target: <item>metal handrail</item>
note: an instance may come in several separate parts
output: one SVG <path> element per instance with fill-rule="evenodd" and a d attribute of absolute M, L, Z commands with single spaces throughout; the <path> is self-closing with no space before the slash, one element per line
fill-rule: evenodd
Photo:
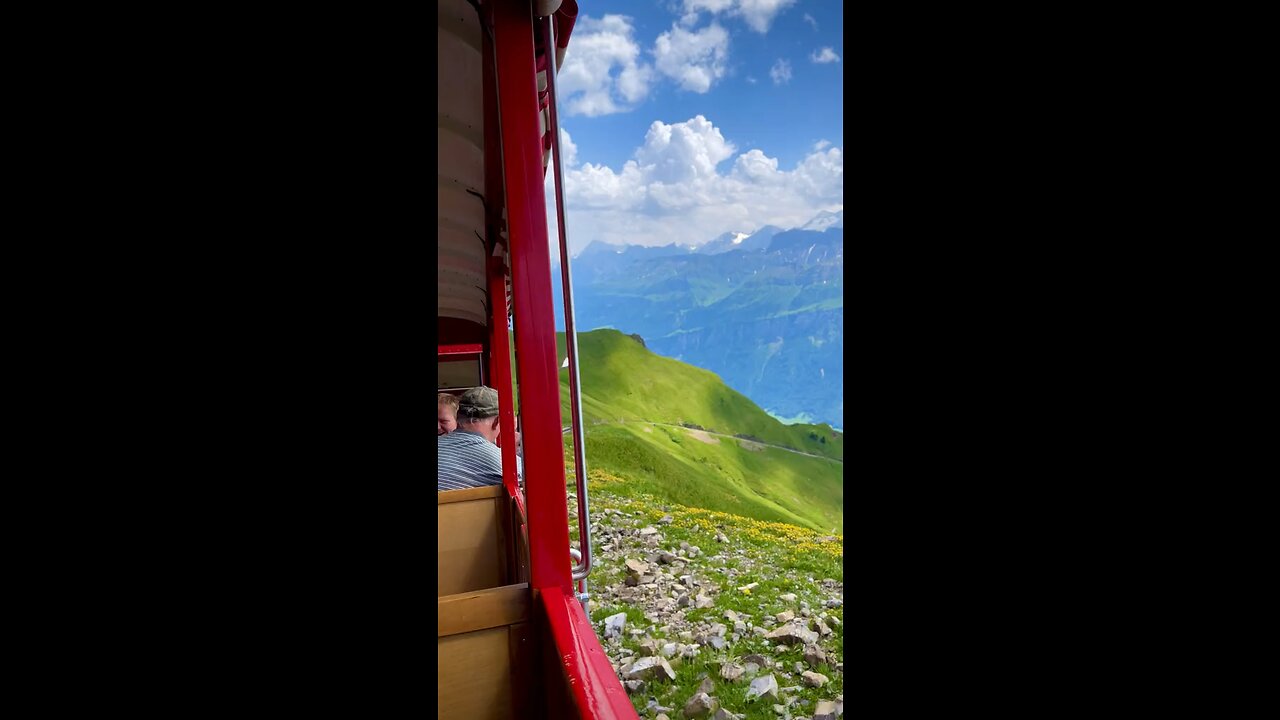
<path fill-rule="evenodd" d="M 590 574 L 592 567 L 584 435 L 579 380 L 579 371 L 570 268 L 565 219 L 562 162 L 558 126 L 556 70 L 554 58 L 554 18 L 548 15 L 544 20 L 542 31 L 548 59 L 546 74 L 549 99 L 549 130 L 552 134 L 552 144 L 558 231 L 566 330 L 566 347 L 568 355 L 575 473 L 581 553 L 581 564 L 573 569 L 571 576 L 585 594 L 585 578 Z"/>

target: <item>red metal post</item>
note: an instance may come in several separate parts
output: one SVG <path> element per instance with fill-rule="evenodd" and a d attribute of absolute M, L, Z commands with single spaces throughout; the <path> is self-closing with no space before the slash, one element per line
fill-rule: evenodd
<path fill-rule="evenodd" d="M 508 223 L 513 265 L 513 296 L 524 446 L 532 588 L 558 587 L 564 594 L 572 593 L 559 384 L 544 187 L 542 140 L 539 131 L 532 4 L 526 0 L 505 0 L 494 5 L 494 31 L 498 62 L 498 83 Z"/>
<path fill-rule="evenodd" d="M 507 490 L 523 507 L 517 481 L 511 358 L 509 343 L 505 261 L 501 254 L 487 258 L 488 283 L 491 311 L 489 326 L 490 378 L 499 395 L 503 472 L 503 483 Z M 490 247 L 500 246 L 505 250 L 507 242 L 501 238 L 502 219 L 497 209 L 504 207 L 501 142 L 497 114 L 498 106 L 494 50 L 491 35 L 482 31 L 482 59 L 485 181 L 486 215 L 486 238 Z M 485 7 L 480 10 L 482 25 L 492 25 L 492 8 Z"/>
<path fill-rule="evenodd" d="M 595 630 L 574 595 L 552 589 L 542 594 L 550 632 L 555 641 L 568 686 L 581 717 L 593 720 L 638 720 L 637 714 L 597 638 Z"/>

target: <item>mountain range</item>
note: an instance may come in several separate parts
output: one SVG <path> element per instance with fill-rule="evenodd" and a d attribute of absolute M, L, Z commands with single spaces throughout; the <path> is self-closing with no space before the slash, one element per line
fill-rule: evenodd
<path fill-rule="evenodd" d="M 700 245 L 672 244 L 656 247 L 591 242 L 572 262 L 577 329 L 610 328 L 638 336 L 653 351 L 716 373 L 725 383 L 777 417 L 790 421 L 823 422 L 843 428 L 843 213 L 822 212 L 800 227 L 786 230 L 769 224 L 751 233 L 729 232 Z M 560 283 L 552 283 L 560 305 Z"/>

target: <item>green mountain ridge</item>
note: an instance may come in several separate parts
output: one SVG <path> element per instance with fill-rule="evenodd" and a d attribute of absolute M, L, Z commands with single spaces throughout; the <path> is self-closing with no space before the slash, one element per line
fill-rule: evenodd
<path fill-rule="evenodd" d="M 693 507 L 729 512 L 762 520 L 785 522 L 819 530 L 843 533 L 843 434 L 824 424 L 783 425 L 740 393 L 728 387 L 714 373 L 653 353 L 636 340 L 615 330 L 602 329 L 578 334 L 587 467 L 625 480 L 613 487 L 622 494 L 650 494 Z M 569 408 L 568 369 L 560 370 L 562 411 L 567 423 Z M 560 358 L 565 357 L 564 334 L 556 334 Z M 573 439 L 566 435 L 567 452 Z"/>

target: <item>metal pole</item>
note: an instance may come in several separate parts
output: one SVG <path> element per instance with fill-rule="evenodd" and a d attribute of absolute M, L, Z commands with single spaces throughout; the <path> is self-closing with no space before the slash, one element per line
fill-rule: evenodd
<path fill-rule="evenodd" d="M 585 578 L 590 574 L 592 563 L 585 455 L 585 443 L 580 394 L 579 370 L 569 256 L 567 245 L 562 165 L 558 122 L 554 30 L 554 16 L 546 16 L 542 29 L 547 59 L 547 84 L 549 96 L 550 130 L 552 134 L 552 145 L 561 268 L 566 327 L 566 346 L 569 364 L 570 395 L 574 442 L 574 461 L 577 496 L 579 508 L 578 517 L 582 562 L 572 573 L 573 580 L 578 581 L 581 594 L 586 595 Z"/>

